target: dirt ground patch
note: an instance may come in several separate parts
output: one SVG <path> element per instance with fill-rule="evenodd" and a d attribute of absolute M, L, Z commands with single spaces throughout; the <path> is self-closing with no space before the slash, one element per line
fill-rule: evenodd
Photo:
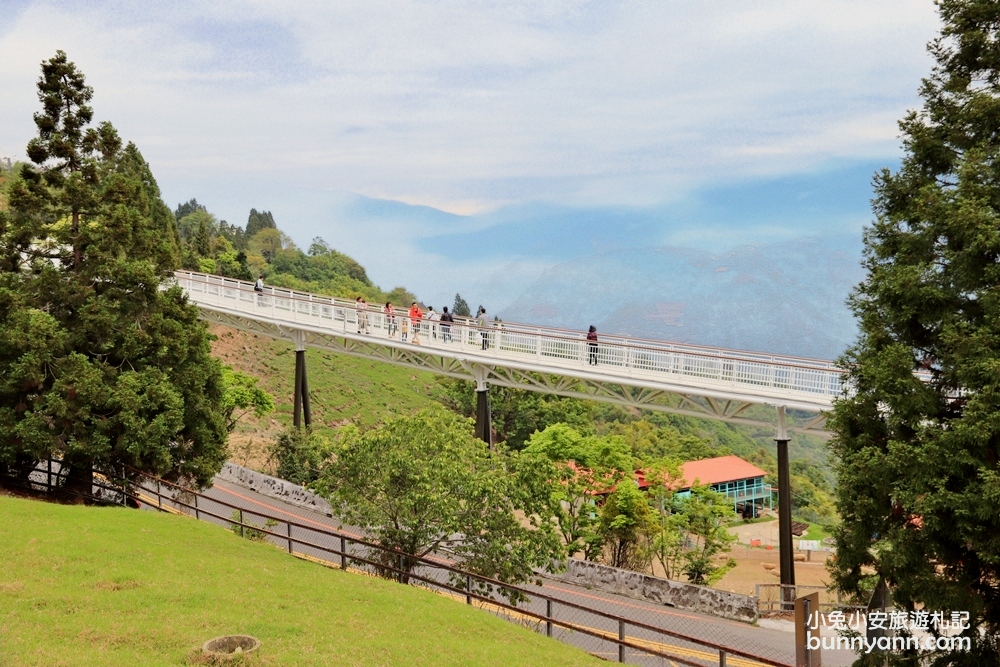
<path fill-rule="evenodd" d="M 730 555 L 737 561 L 737 566 L 728 572 L 714 587 L 718 589 L 753 595 L 755 584 L 774 584 L 779 583 L 778 569 L 779 565 L 779 553 L 777 549 L 769 549 L 758 547 L 751 547 L 745 544 L 734 544 Z M 811 562 L 795 562 L 795 580 L 798 585 L 825 586 L 829 585 L 830 577 L 825 566 L 827 558 L 832 554 L 828 552 L 811 552 Z M 774 566 L 773 569 L 766 569 L 765 564 Z M 797 550 L 796 554 L 806 554 Z"/>
<path fill-rule="evenodd" d="M 755 584 L 779 584 L 779 554 L 777 549 L 768 549 L 760 547 L 750 547 L 744 543 L 733 544 L 730 554 L 725 557 L 733 557 L 738 565 L 728 572 L 713 588 L 748 595 L 755 594 Z M 810 562 L 795 562 L 795 576 L 797 585 L 827 586 L 830 578 L 825 566 L 826 559 L 832 554 L 826 552 L 812 552 Z M 663 577 L 665 572 L 654 562 L 653 575 Z M 806 552 L 795 552 L 804 556 Z M 766 569 L 765 564 L 774 567 Z"/>

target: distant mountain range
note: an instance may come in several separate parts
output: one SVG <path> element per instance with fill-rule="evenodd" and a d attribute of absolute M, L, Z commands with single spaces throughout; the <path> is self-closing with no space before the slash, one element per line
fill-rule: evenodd
<path fill-rule="evenodd" d="M 669 247 L 616 250 L 558 264 L 547 271 L 499 313 L 503 319 L 585 330 L 592 323 L 600 332 L 828 359 L 838 357 L 857 335 L 856 325 L 845 301 L 854 285 L 862 279 L 859 244 L 850 238 L 797 240 L 764 245 L 746 245 L 718 255 L 690 248 Z"/>

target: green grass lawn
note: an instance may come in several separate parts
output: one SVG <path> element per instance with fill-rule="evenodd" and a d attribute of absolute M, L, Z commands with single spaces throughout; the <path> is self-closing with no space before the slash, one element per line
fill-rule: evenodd
<path fill-rule="evenodd" d="M 831 536 L 831 533 L 822 526 L 818 524 L 809 524 L 809 527 L 807 531 L 800 539 L 811 540 L 817 540 L 821 541 L 826 538 Z"/>
<path fill-rule="evenodd" d="M 250 633 L 263 641 L 256 665 L 597 665 L 597 658 L 447 598 L 417 588 L 331 569 L 296 559 L 271 546 L 244 540 L 223 529 L 182 517 L 123 509 L 65 506 L 0 495 L 0 666 L 122 666 L 185 665 L 192 650 L 216 635 Z"/>

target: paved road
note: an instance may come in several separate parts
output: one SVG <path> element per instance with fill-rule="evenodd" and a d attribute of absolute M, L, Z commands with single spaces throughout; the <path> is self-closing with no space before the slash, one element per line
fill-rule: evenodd
<path fill-rule="evenodd" d="M 794 665 L 794 633 L 791 623 L 767 621 L 755 626 L 688 611 L 682 611 L 610 593 L 594 590 L 555 580 L 543 579 L 541 586 L 531 585 L 525 586 L 556 599 L 586 606 L 708 642 L 741 650 Z M 204 492 L 205 496 L 243 508 L 245 521 L 261 524 L 252 512 L 259 512 L 320 530 L 335 530 L 361 538 L 360 531 L 343 525 L 336 519 L 274 499 L 222 480 L 216 480 L 214 486 Z M 633 628 L 626 628 L 627 636 L 669 653 L 708 664 L 718 664 L 717 654 L 699 645 Z M 554 605 L 553 617 L 582 627 L 617 636 L 617 623 L 592 614 Z M 618 658 L 616 646 L 583 633 L 553 626 L 553 635 L 591 652 L 613 660 Z M 295 526 L 290 534 L 293 539 L 301 539 L 335 549 L 341 549 L 339 540 Z M 224 522 L 205 515 L 209 512 L 228 518 L 233 509 L 203 500 L 198 504 L 202 519 Z M 824 652 L 823 663 L 829 667 L 847 667 L 856 656 L 845 652 Z M 296 552 L 327 561 L 339 561 L 339 557 L 318 549 L 292 544 Z M 630 663 L 666 665 L 670 662 L 628 651 L 626 656 Z M 545 614 L 545 601 L 537 600 L 518 605 L 523 609 Z M 728 665 L 746 667 L 749 663 L 730 655 Z M 285 533 L 286 526 L 280 525 L 273 530 Z M 521 622 L 535 621 L 522 615 Z M 436 580 L 442 580 L 441 571 L 437 571 Z M 279 545 L 287 547 L 285 540 L 279 540 Z M 540 623 L 531 623 L 544 632 Z M 349 553 L 358 553 L 349 546 Z"/>

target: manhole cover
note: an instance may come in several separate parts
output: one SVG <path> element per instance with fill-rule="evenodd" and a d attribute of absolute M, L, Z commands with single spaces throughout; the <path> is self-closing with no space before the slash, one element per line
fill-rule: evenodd
<path fill-rule="evenodd" d="M 246 654 L 256 650 L 262 644 L 257 638 L 246 635 L 230 635 L 215 638 L 208 641 L 203 644 L 202 649 L 203 653 L 211 655 L 227 655 Z"/>

